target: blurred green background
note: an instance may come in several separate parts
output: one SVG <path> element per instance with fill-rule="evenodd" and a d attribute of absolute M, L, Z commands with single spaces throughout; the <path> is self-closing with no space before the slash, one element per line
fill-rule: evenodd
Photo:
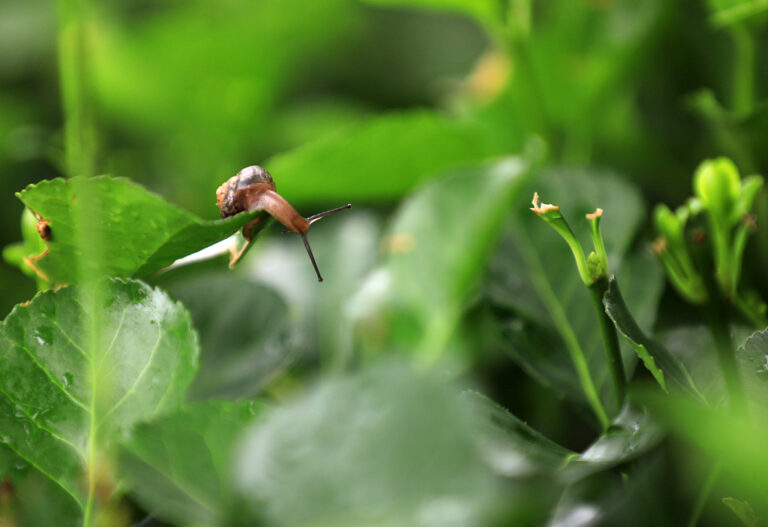
<path fill-rule="evenodd" d="M 447 350 L 450 376 L 488 395 L 547 436 L 576 452 L 592 442 L 595 430 L 565 355 L 537 353 L 552 343 L 542 301 L 531 289 L 533 267 L 552 277 L 565 276 L 558 292 L 571 292 L 573 270 L 566 247 L 528 216 L 529 189 L 567 207 L 574 218 L 602 206 L 611 262 L 625 277 L 623 293 L 643 328 L 658 335 L 718 390 L 712 361 L 700 360 L 689 350 L 711 348 L 694 311 L 666 287 L 648 248 L 652 236 L 647 211 L 655 203 L 681 204 L 691 193 L 691 175 L 701 160 L 726 154 L 747 174 L 768 171 L 768 109 L 763 102 L 767 77 L 764 13 L 758 2 L 683 0 L 402 0 L 236 0 L 212 1 L 144 0 L 80 3 L 83 53 L 74 80 L 67 78 L 57 37 L 67 1 L 3 0 L 0 13 L 0 247 L 20 240 L 23 205 L 13 194 L 33 182 L 67 174 L 62 86 L 74 82 L 81 96 L 95 173 L 126 177 L 205 219 L 217 219 L 215 188 L 246 165 L 260 164 L 272 172 L 278 191 L 304 215 L 352 202 L 355 208 L 312 227 L 311 241 L 326 282 L 318 286 L 299 239 L 274 226 L 264 233 L 241 267 L 230 273 L 223 257 L 151 278 L 189 308 L 201 337 L 201 369 L 190 394 L 196 400 L 264 395 L 285 401 L 305 382 L 382 355 L 416 355 L 421 366 Z M 580 503 L 601 503 L 603 525 L 678 525 L 686 521 L 705 469 L 684 455 L 687 446 L 675 438 L 629 469 L 638 485 L 622 488 L 617 479 L 577 484 L 561 497 L 552 525 L 589 525 L 567 520 Z M 35 282 L 5 261 L 0 262 L 0 313 L 35 295 Z M 768 229 L 760 230 L 747 250 L 745 280 L 767 298 Z M 709 504 L 702 525 L 721 525 L 734 517 L 717 502 Z M 520 155 L 536 168 L 514 189 L 502 182 L 524 171 L 508 158 Z M 408 260 L 411 240 L 401 232 L 415 232 L 429 240 L 425 251 Z M 606 398 L 606 371 L 598 356 L 589 356 L 602 398 Z M 575 292 L 565 307 L 580 328 L 582 312 Z M 542 518 L 519 501 L 518 522 Z M 578 336 L 597 346 L 594 324 Z M 757 205 L 758 223 L 768 209 L 765 195 Z M 624 349 L 631 371 L 635 357 Z"/>
<path fill-rule="evenodd" d="M 690 172 L 702 157 L 721 152 L 689 98 L 706 87 L 721 101 L 728 101 L 732 63 L 729 38 L 709 24 L 706 7 L 697 1 L 535 2 L 530 58 L 511 65 L 497 36 L 460 10 L 417 10 L 387 2 L 324 1 L 320 2 L 114 2 L 90 5 L 88 55 L 89 103 L 96 121 L 97 172 L 129 177 L 205 218 L 215 218 L 214 188 L 245 165 L 269 163 L 281 192 L 302 211 L 353 199 L 358 207 L 388 208 L 425 173 L 519 150 L 525 135 L 544 133 L 556 159 L 609 167 L 642 184 L 648 200 L 677 202 L 688 192 Z M 3 244 L 18 239 L 21 204 L 12 195 L 29 183 L 61 174 L 64 165 L 62 121 L 56 46 L 56 7 L 51 2 L 5 0 L 1 12 L 0 102 Z M 450 130 L 441 144 L 440 123 L 422 123 L 422 141 L 435 140 L 444 151 L 425 151 L 427 144 L 413 144 L 411 152 L 378 153 L 379 172 L 356 169 L 353 159 L 332 173 L 327 155 L 309 146 L 348 134 L 358 126 L 397 111 L 408 121 L 401 128 L 420 127 L 412 112 L 427 109 L 465 120 L 466 130 Z M 17 272 L 2 263 L 3 312 L 33 291 Z M 301 145 L 307 145 L 304 160 L 279 156 Z M 487 10 L 502 9 L 503 2 L 487 1 Z M 388 185 L 376 180 L 379 175 L 397 180 Z M 379 133 L 393 135 L 402 130 L 396 126 Z"/>

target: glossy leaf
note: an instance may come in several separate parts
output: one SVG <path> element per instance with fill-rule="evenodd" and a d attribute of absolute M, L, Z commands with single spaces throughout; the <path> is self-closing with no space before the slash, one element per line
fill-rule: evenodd
<path fill-rule="evenodd" d="M 669 477 L 668 468 L 663 455 L 654 453 L 643 457 L 642 461 L 621 467 L 621 479 L 614 474 L 583 479 L 568 486 L 561 495 L 559 502 L 553 509 L 548 522 L 541 524 L 547 527 L 610 527 L 618 525 L 625 527 L 646 527 L 650 525 L 675 525 L 670 523 L 667 510 L 656 504 L 662 503 L 666 495 L 666 488 L 658 483 Z"/>
<path fill-rule="evenodd" d="M 663 389 L 667 392 L 667 383 L 703 401 L 704 397 L 698 390 L 685 366 L 660 343 L 646 336 L 640 328 L 627 307 L 622 296 L 616 281 L 612 279 L 603 301 L 607 312 L 613 321 L 617 329 L 630 343 L 638 355 Z"/>
<path fill-rule="evenodd" d="M 29 304 L 17 306 L 0 327 L 0 429 L 2 442 L 16 454 L 63 489 L 83 508 L 92 498 L 96 488 L 85 485 L 89 471 L 110 470 L 103 456 L 113 442 L 135 423 L 178 407 L 197 368 L 197 342 L 188 313 L 164 293 L 139 282 L 112 279 L 90 286 L 70 287 L 38 294 Z"/>
<path fill-rule="evenodd" d="M 448 170 L 479 163 L 508 153 L 508 144 L 478 123 L 468 120 L 451 119 L 432 112 L 413 111 L 373 118 L 321 138 L 285 153 L 279 154 L 266 161 L 265 165 L 275 177 L 279 192 L 292 200 L 332 200 L 391 199 L 400 197 L 426 181 Z"/>
<path fill-rule="evenodd" d="M 417 375 L 401 366 L 379 366 L 351 376 L 329 378 L 287 406 L 273 412 L 249 431 L 237 464 L 241 491 L 257 510 L 263 510 L 267 525 L 305 525 L 322 526 L 369 525 L 373 526 L 475 524 L 493 490 L 493 482 L 474 440 L 472 419 L 467 407 L 450 387 L 430 376 Z"/>
<path fill-rule="evenodd" d="M 129 440 L 123 443 L 120 452 L 120 469 L 132 493 L 148 511 L 157 517 L 182 524 L 221 525 L 243 525 L 247 523 L 242 508 L 238 509 L 232 487 L 233 455 L 239 436 L 261 411 L 260 404 L 248 401 L 234 403 L 213 401 L 190 404 L 180 411 L 136 427 Z"/>
<path fill-rule="evenodd" d="M 166 202 L 162 198 L 127 180 L 107 177 L 46 180 L 29 186 L 17 195 L 28 208 L 35 211 L 50 223 L 51 240 L 48 244 L 50 252 L 35 263 L 52 284 L 76 284 L 84 277 L 93 278 L 101 275 L 127 277 L 148 275 L 171 264 L 175 260 L 229 236 L 258 213 L 243 214 L 225 220 L 205 221 Z"/>
<path fill-rule="evenodd" d="M 507 477 L 517 478 L 540 473 L 552 475 L 564 466 L 569 458 L 577 454 L 548 439 L 492 400 L 476 392 L 466 392 L 461 396 L 472 405 L 473 413 L 480 426 L 479 439 L 486 462 L 492 467 L 497 474 Z"/>
<path fill-rule="evenodd" d="M 475 392 L 464 392 L 463 397 L 472 404 L 473 412 L 480 426 L 478 437 L 486 460 L 497 474 L 511 478 L 519 478 L 539 474 L 548 475 L 561 484 L 569 485 L 590 475 L 607 470 L 615 466 L 640 456 L 658 443 L 662 436 L 662 430 L 653 420 L 646 409 L 632 405 L 625 405 L 606 431 L 599 436 L 587 449 L 580 453 L 565 448 L 547 438 L 491 400 Z"/>
<path fill-rule="evenodd" d="M 571 483 L 594 473 L 602 471 L 635 458 L 646 452 L 660 441 L 663 436 L 663 431 L 653 419 L 646 408 L 636 406 L 630 403 L 625 405 L 606 431 L 583 452 L 570 458 L 561 475 L 562 480 Z"/>

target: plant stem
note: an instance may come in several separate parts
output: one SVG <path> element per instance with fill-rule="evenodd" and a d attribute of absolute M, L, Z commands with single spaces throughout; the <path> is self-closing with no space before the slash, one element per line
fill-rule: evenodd
<path fill-rule="evenodd" d="M 722 468 L 721 462 L 716 461 L 711 468 L 699 492 L 688 522 L 686 527 L 695 527 L 697 524 L 707 500 L 718 477 Z"/>
<path fill-rule="evenodd" d="M 88 73 L 88 0 L 57 0 L 58 62 L 64 124 L 65 170 L 69 178 L 80 174 L 87 177 L 95 175 L 96 167 L 95 129 L 92 112 Z M 90 415 L 86 472 L 87 482 L 87 497 L 83 512 L 83 527 L 91 527 L 95 522 L 97 465 L 96 410 L 97 395 L 96 390 L 96 351 L 100 342 L 99 333 L 101 325 L 96 317 L 95 284 L 90 284 L 91 292 L 83 294 L 82 305 L 91 307 L 89 320 L 83 322 L 89 335 L 89 350 L 90 366 L 83 374 L 91 380 Z M 79 208 L 75 220 L 75 229 L 85 253 L 78 260 L 83 278 L 88 278 L 84 262 L 95 261 L 101 246 L 89 232 L 93 222 L 101 220 L 88 205 L 88 199 L 80 196 L 83 205 Z"/>
<path fill-rule="evenodd" d="M 58 27 L 58 58 L 60 86 L 64 119 L 65 139 L 66 172 L 68 176 L 82 175 L 90 176 L 95 174 L 95 135 L 89 94 L 88 63 L 87 0 L 58 0 L 57 5 Z"/>
<path fill-rule="evenodd" d="M 734 46 L 734 66 L 732 90 L 733 110 L 738 116 L 744 116 L 752 111 L 754 103 L 755 65 L 756 50 L 754 36 L 751 30 L 746 25 L 737 25 L 731 30 Z"/>
<path fill-rule="evenodd" d="M 608 278 L 602 278 L 588 287 L 593 303 L 600 330 L 609 371 L 609 375 L 617 407 L 621 408 L 624 401 L 626 390 L 626 380 L 618 338 L 615 327 L 605 311 L 603 303 L 603 297 L 608 288 Z"/>
<path fill-rule="evenodd" d="M 727 316 L 728 311 L 726 303 L 713 300 L 710 304 L 709 328 L 715 344 L 719 365 L 723 376 L 731 407 L 736 412 L 744 407 L 744 395 L 735 358 L 735 352 L 730 333 L 730 329 Z"/>
<path fill-rule="evenodd" d="M 534 251 L 530 249 L 531 244 L 525 233 L 519 231 L 522 252 L 526 260 L 534 286 L 541 297 L 553 321 L 556 328 L 563 339 L 575 369 L 585 396 L 593 410 L 604 431 L 610 426 L 610 421 L 599 396 L 589 370 L 588 363 L 574 331 L 551 285 L 543 271 L 542 263 Z"/>

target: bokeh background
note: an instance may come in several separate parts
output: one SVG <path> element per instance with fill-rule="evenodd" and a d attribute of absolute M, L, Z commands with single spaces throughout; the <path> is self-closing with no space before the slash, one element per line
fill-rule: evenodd
<path fill-rule="evenodd" d="M 202 370 L 191 391 L 194 399 L 247 397 L 266 394 L 281 401 L 305 382 L 376 356 L 422 345 L 415 322 L 400 313 L 382 315 L 379 306 L 386 279 L 375 272 L 387 254 L 408 251 L 409 240 L 391 236 L 391 217 L 429 179 L 525 153 L 556 174 L 531 183 L 564 199 L 590 194 L 573 208 L 601 206 L 622 225 L 606 235 L 641 279 L 629 288 L 645 328 L 665 337 L 669 347 L 683 356 L 693 347 L 712 345 L 696 333 L 697 314 L 666 286 L 647 249 L 652 235 L 647 209 L 657 203 L 681 204 L 691 193 L 691 176 L 701 160 L 726 154 L 747 174 L 768 170 L 768 113 L 763 102 L 768 73 L 762 9 L 747 10 L 748 43 L 727 19 L 728 2 L 692 0 L 489 0 L 483 1 L 295 0 L 225 1 L 120 0 L 83 3 L 85 61 L 76 75 L 85 98 L 95 173 L 126 177 L 203 218 L 216 219 L 215 188 L 246 165 L 259 164 L 271 171 L 280 193 L 306 215 L 352 201 L 354 208 L 313 226 L 311 241 L 326 282 L 318 287 L 300 241 L 276 225 L 266 231 L 237 271 L 227 271 L 224 257 L 152 278 L 189 308 L 202 338 Z M 13 194 L 29 184 L 66 174 L 62 77 L 58 43 L 63 1 L 3 0 L 0 13 L 0 247 L 20 240 L 23 205 Z M 480 286 L 460 305 L 461 329 L 438 341 L 458 357 L 454 373 L 563 445 L 580 451 L 594 439 L 593 424 L 578 403 L 566 399 L 540 372 L 550 366 L 510 359 L 498 338 L 520 339 L 520 329 L 498 310 L 539 310 L 507 295 L 524 295 L 527 277 L 497 258 L 480 261 Z M 647 463 L 645 485 L 620 512 L 643 510 L 642 522 L 684 523 L 705 470 L 694 461 L 675 457 L 687 448 L 673 440 Z M 0 313 L 33 296 L 37 285 L 16 267 L 0 261 Z M 759 229 L 747 251 L 745 281 L 767 298 L 768 229 Z M 461 199 L 425 215 L 420 223 L 452 242 L 444 227 L 462 225 Z M 719 525 L 734 518 L 720 503 L 709 503 L 703 524 Z M 519 238 L 505 236 L 487 252 L 508 257 Z M 613 499 L 616 488 L 599 481 L 581 493 Z M 522 195 L 514 210 L 527 211 L 529 195 Z M 758 223 L 768 205 L 763 195 L 757 205 Z M 543 227 L 529 234 L 535 240 L 552 234 Z"/>
<path fill-rule="evenodd" d="M 703 158 L 721 151 L 701 112 L 705 88 L 724 105 L 729 100 L 733 62 L 728 34 L 711 26 L 706 5 L 699 1 L 536 2 L 531 63 L 536 81 L 522 96 L 516 86 L 531 74 L 524 65 L 506 62 L 497 38 L 476 18 L 448 10 L 413 9 L 384 2 L 325 0 L 321 2 L 118 2 L 90 6 L 89 70 L 85 73 L 94 99 L 90 101 L 97 124 L 97 172 L 130 177 L 177 204 L 210 219 L 217 215 L 212 197 L 218 184 L 247 164 L 265 164 L 284 151 L 344 133 L 347 128 L 389 113 L 434 109 L 447 116 L 470 116 L 498 144 L 454 156 L 448 163 L 518 151 L 525 134 L 543 132 L 558 160 L 609 167 L 640 183 L 649 200 L 676 203 L 688 193 L 691 170 Z M 64 162 L 61 101 L 57 66 L 56 7 L 49 2 L 6 0 L 2 5 L 0 75 L 3 244 L 18 240 L 21 205 L 12 195 L 30 182 L 61 175 Z M 302 210 L 355 198 L 357 206 L 391 207 L 408 187 L 379 192 L 365 166 L 351 174 L 330 174 L 321 166 L 297 176 L 276 173 L 279 188 Z M 31 288 L 17 272 L 2 263 L 2 311 L 30 296 Z M 393 159 L 389 177 L 398 179 L 399 160 Z M 428 155 L 414 145 L 413 156 Z M 757 68 L 758 86 L 766 71 Z"/>

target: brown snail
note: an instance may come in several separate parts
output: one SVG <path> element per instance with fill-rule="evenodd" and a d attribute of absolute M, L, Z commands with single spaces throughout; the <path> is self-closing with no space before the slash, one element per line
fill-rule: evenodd
<path fill-rule="evenodd" d="M 274 182 L 269 172 L 262 167 L 253 165 L 243 169 L 220 186 L 216 191 L 217 203 L 223 218 L 229 217 L 244 211 L 264 210 L 283 225 L 290 231 L 297 233 L 301 236 L 310 259 L 316 272 L 319 282 L 323 281 L 306 236 L 308 230 L 311 224 L 328 215 L 352 207 L 350 204 L 304 218 L 281 196 L 276 192 Z M 263 219 L 259 217 L 251 221 L 241 229 L 246 242 L 242 249 L 233 257 L 230 263 L 230 268 L 238 261 L 252 241 L 258 231 L 256 227 Z"/>

